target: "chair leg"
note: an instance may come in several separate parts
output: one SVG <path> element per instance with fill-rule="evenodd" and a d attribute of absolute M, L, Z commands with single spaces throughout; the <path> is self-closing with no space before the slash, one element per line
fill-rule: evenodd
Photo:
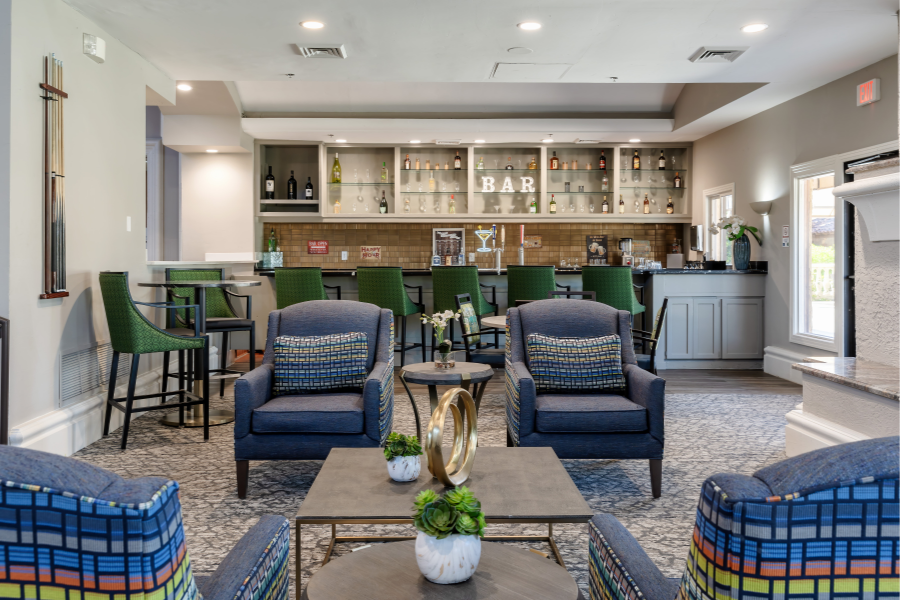
<path fill-rule="evenodd" d="M 255 334 L 255 323 L 251 322 L 249 335 L 250 337 L 249 344 L 248 344 L 250 355 L 249 359 L 250 361 L 250 371 L 254 370 L 256 366 Z"/>
<path fill-rule="evenodd" d="M 239 499 L 245 499 L 247 492 L 249 476 L 249 461 L 243 460 L 245 461 L 236 461 L 237 487 Z"/>
<path fill-rule="evenodd" d="M 121 446 L 122 451 L 126 449 L 130 423 L 134 399 L 140 354 L 133 354 L 130 374 L 126 398 L 126 407 L 123 428 L 123 432 Z"/>
<path fill-rule="evenodd" d="M 210 400 L 209 357 L 209 336 L 207 336 L 205 345 L 201 350 L 203 356 L 198 358 L 202 369 L 201 375 L 203 378 L 202 384 L 203 398 L 203 408 L 204 406 L 203 418 L 204 440 L 209 440 L 209 422 Z"/>
<path fill-rule="evenodd" d="M 222 369 L 227 368 L 226 360 L 228 349 L 228 339 L 229 333 L 226 331 L 222 333 L 222 350 L 219 354 L 219 368 Z M 220 388 L 219 392 L 220 398 L 224 396 L 225 379 L 223 377 L 220 381 Z"/>
<path fill-rule="evenodd" d="M 185 350 L 178 350 L 178 381 L 180 393 L 179 396 L 179 401 L 182 405 L 179 408 L 179 427 L 184 427 L 185 408 L 183 404 L 185 401 L 184 389 L 185 389 Z"/>
<path fill-rule="evenodd" d="M 405 363 L 406 345 L 406 333 L 407 319 L 405 316 L 401 316 L 401 337 L 400 360 L 400 366 L 403 367 Z"/>
<path fill-rule="evenodd" d="M 426 330 L 426 326 L 423 321 L 421 324 L 421 334 L 422 356 L 422 363 L 427 362 L 427 345 Z"/>
<path fill-rule="evenodd" d="M 650 459 L 649 462 L 652 494 L 653 498 L 659 498 L 661 494 L 662 464 L 662 459 Z"/>
<path fill-rule="evenodd" d="M 166 350 L 163 354 L 162 382 L 161 386 L 161 390 L 164 394 L 167 390 L 167 387 L 169 375 L 169 370 L 170 352 Z M 165 396 L 163 396 L 161 401 L 165 402 Z"/>
<path fill-rule="evenodd" d="M 111 412 L 113 408 L 112 403 L 114 402 L 117 374 L 119 359 L 119 352 L 114 351 L 112 356 L 108 386 L 108 393 L 106 407 L 106 411 L 104 419 L 103 436 L 107 436 L 109 433 L 111 418 Z"/>

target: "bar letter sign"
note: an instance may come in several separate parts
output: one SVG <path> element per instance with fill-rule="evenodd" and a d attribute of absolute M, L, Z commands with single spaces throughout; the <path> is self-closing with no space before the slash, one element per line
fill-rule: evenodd
<path fill-rule="evenodd" d="M 320 240 L 308 240 L 308 254 L 329 254 L 328 245 L 328 241 Z"/>
<path fill-rule="evenodd" d="M 857 107 L 871 104 L 880 100 L 880 80 L 878 77 L 857 86 Z"/>

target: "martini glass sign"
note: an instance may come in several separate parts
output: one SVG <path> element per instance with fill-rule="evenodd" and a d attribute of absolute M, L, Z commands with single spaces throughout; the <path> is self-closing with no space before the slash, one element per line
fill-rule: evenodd
<path fill-rule="evenodd" d="M 493 232 L 492 230 L 487 230 L 479 229 L 475 231 L 476 236 L 482 241 L 482 247 L 477 249 L 477 252 L 491 252 L 492 250 L 486 246 L 489 239 L 491 239 Z"/>

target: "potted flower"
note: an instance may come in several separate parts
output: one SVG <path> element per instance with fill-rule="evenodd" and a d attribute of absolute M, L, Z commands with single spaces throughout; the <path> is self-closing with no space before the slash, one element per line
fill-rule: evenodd
<path fill-rule="evenodd" d="M 746 270 L 749 268 L 750 250 L 750 242 L 745 232 L 749 231 L 761 247 L 762 243 L 756 227 L 749 226 L 743 218 L 737 215 L 722 218 L 717 224 L 710 226 L 709 230 L 711 234 L 716 235 L 721 231 L 726 232 L 729 240 L 733 242 L 734 266 L 734 270 Z"/>
<path fill-rule="evenodd" d="M 420 473 L 421 464 L 419 456 L 423 454 L 422 448 L 416 436 L 407 436 L 393 431 L 387 438 L 384 450 L 389 475 L 394 481 L 407 482 L 416 480 Z"/>
<path fill-rule="evenodd" d="M 481 550 L 481 539 L 484 535 L 485 519 L 480 503 L 466 486 L 462 486 L 448 491 L 441 496 L 431 490 L 423 490 L 415 499 L 413 518 L 418 532 L 415 547 L 418 567 L 426 579 L 437 584 L 451 584 L 466 581 L 474 574 L 480 560 Z"/>
<path fill-rule="evenodd" d="M 436 342 L 436 346 L 438 350 L 434 360 L 436 368 L 451 368 L 456 365 L 453 358 L 452 345 L 452 341 L 443 339 L 444 331 L 448 325 L 451 319 L 457 320 L 460 314 L 459 310 L 455 312 L 447 310 L 442 313 L 435 313 L 430 316 L 422 316 L 423 323 L 432 325 Z"/>

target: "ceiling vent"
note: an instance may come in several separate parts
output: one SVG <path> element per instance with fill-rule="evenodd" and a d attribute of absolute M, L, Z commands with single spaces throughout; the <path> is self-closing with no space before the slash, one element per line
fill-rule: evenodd
<path fill-rule="evenodd" d="M 344 45 L 334 46 L 318 46 L 314 47 L 310 46 L 303 46 L 298 44 L 296 45 L 298 53 L 306 58 L 336 58 L 343 59 L 347 58 L 347 53 Z"/>
<path fill-rule="evenodd" d="M 750 47 L 701 47 L 689 57 L 690 62 L 717 63 L 733 62 L 745 52 Z"/>
<path fill-rule="evenodd" d="M 597 144 L 601 143 L 601 140 L 584 139 L 576 138 L 575 140 L 575 144 Z"/>
<path fill-rule="evenodd" d="M 435 140 L 436 145 L 459 145 L 461 144 L 461 140 L 443 140 L 437 139 L 439 140 Z"/>

